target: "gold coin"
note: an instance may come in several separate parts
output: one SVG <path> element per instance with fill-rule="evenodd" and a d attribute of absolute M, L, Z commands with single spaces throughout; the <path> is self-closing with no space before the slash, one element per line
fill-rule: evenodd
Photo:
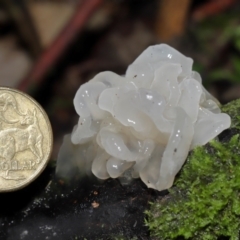
<path fill-rule="evenodd" d="M 39 104 L 32 98 L 26 94 L 11 88 L 0 87 L 0 192 L 6 192 L 21 189 L 30 183 L 39 176 L 46 166 L 51 154 L 53 142 L 52 129 L 48 118 L 45 112 Z"/>

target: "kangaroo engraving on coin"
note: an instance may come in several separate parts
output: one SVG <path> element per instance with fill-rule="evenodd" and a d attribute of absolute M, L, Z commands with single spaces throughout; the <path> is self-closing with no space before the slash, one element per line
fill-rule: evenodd
<path fill-rule="evenodd" d="M 34 180 L 45 168 L 50 157 L 53 141 L 51 125 L 46 114 L 40 105 L 33 99 L 29 96 L 16 90 L 8 88 L 0 87 L 0 192 L 13 191 L 24 187 Z"/>

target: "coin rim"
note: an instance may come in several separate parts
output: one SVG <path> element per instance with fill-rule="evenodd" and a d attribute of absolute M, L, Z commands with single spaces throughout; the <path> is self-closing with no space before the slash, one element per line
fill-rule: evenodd
<path fill-rule="evenodd" d="M 47 153 L 48 155 L 45 162 L 39 172 L 28 180 L 28 181 L 21 184 L 16 187 L 13 187 L 9 189 L 0 189 L 0 193 L 3 192 L 11 192 L 19 190 L 27 186 L 32 183 L 35 179 L 39 177 L 46 167 L 48 163 L 52 153 L 53 147 L 53 133 L 51 125 L 49 118 L 47 114 L 41 105 L 33 98 L 27 94 L 19 90 L 13 88 L 7 87 L 0 87 L 0 91 L 3 90 L 11 91 L 19 94 L 33 102 L 39 109 L 43 115 L 47 125 L 49 132 L 49 138 L 50 136 L 49 143 L 50 145 L 48 153 Z"/>

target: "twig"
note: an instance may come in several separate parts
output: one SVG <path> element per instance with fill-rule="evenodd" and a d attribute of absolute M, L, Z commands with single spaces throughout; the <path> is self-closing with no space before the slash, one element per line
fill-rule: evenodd
<path fill-rule="evenodd" d="M 45 75 L 49 69 L 53 66 L 56 61 L 62 54 L 66 48 L 76 35 L 80 32 L 91 15 L 101 4 L 103 0 L 85 0 L 79 7 L 76 11 L 76 13 L 70 21 L 69 23 L 56 40 L 42 53 L 40 57 L 35 64 L 28 76 L 18 85 L 18 89 L 25 92 L 33 90 L 42 82 Z"/>
<path fill-rule="evenodd" d="M 193 19 L 199 21 L 209 16 L 211 16 L 219 13 L 225 10 L 231 6 L 238 1 L 234 0 L 213 0 L 209 2 L 205 4 L 204 4 L 196 9 L 193 13 L 192 15 Z"/>

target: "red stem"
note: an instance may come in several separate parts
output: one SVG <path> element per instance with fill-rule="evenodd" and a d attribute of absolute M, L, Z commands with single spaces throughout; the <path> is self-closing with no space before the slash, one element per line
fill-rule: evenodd
<path fill-rule="evenodd" d="M 193 13 L 192 15 L 194 20 L 201 20 L 209 16 L 211 16 L 219 13 L 225 10 L 229 7 L 235 3 L 236 3 L 236 0 L 213 0 L 209 2 L 204 4 L 196 9 Z"/>
<path fill-rule="evenodd" d="M 49 69 L 53 66 L 56 61 L 61 55 L 69 44 L 79 32 L 80 32 L 91 15 L 101 4 L 103 0 L 85 0 L 79 7 L 76 11 L 75 15 L 73 17 L 64 29 L 56 39 L 41 55 L 31 70 L 29 74 L 26 78 L 21 81 L 17 88 L 20 90 L 25 92 L 33 87 L 35 88 L 37 86 L 42 82 L 45 75 Z"/>

